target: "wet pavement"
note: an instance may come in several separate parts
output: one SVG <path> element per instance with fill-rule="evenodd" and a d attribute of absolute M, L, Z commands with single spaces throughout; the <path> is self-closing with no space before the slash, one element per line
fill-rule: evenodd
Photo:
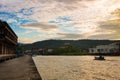
<path fill-rule="evenodd" d="M 27 55 L 25 55 L 25 56 L 13 59 L 0 63 L 0 80 L 41 80 L 41 78 L 39 74 L 33 61 L 31 56 Z"/>

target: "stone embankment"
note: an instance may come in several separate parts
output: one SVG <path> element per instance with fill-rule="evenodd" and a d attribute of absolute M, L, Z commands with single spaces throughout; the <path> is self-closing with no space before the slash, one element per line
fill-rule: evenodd
<path fill-rule="evenodd" d="M 27 55 L 17 58 L 5 61 L 1 63 L 0 64 L 0 80 L 41 80 L 41 78 L 33 61 L 31 56 Z"/>

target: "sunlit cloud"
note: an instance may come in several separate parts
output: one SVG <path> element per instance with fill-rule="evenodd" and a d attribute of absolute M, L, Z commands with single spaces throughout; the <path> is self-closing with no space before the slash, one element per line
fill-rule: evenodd
<path fill-rule="evenodd" d="M 120 5 L 120 1 L 118 0 L 6 0 L 1 0 L 0 3 L 0 19 L 1 19 L 8 22 L 17 34 L 21 41 L 21 42 L 26 43 L 27 41 L 31 43 L 32 42 L 48 39 L 95 39 L 120 39 L 119 33 L 120 31 Z M 33 35 L 34 37 L 34 39 L 33 40 L 29 40 L 30 38 L 31 37 L 27 35 Z M 23 36 L 23 41 L 22 39 Z M 24 36 L 23 34 L 24 32 Z"/>
<path fill-rule="evenodd" d="M 109 40 L 110 39 L 118 39 L 116 40 L 120 39 L 120 34 L 119 36 L 120 28 L 120 14 L 119 16 L 120 12 L 120 9 L 118 8 L 116 9 L 112 12 L 111 13 L 112 15 L 110 16 L 114 16 L 110 19 L 99 23 L 99 27 L 106 32 L 110 33 L 108 35 L 110 36 L 107 36 Z"/>
<path fill-rule="evenodd" d="M 35 23 L 31 23 L 23 25 L 22 24 L 22 28 L 34 29 L 39 32 L 42 33 L 57 33 L 55 32 L 59 31 L 59 27 L 58 26 L 47 23 L 43 22 L 37 22 Z"/>
<path fill-rule="evenodd" d="M 34 42 L 34 40 L 27 38 L 20 38 L 19 40 L 20 44 L 22 42 L 26 43 L 30 43 Z"/>

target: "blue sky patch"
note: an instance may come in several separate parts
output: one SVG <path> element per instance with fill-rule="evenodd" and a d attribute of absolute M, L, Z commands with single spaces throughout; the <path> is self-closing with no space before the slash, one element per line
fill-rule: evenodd
<path fill-rule="evenodd" d="M 62 17 L 60 16 L 56 19 L 61 20 L 65 22 L 69 21 L 73 21 L 72 20 L 70 17 L 64 16 Z"/>
<path fill-rule="evenodd" d="M 22 9 L 17 13 L 20 13 L 26 16 L 29 16 L 33 14 L 33 11 L 34 7 L 32 7 L 28 9 L 24 8 Z"/>

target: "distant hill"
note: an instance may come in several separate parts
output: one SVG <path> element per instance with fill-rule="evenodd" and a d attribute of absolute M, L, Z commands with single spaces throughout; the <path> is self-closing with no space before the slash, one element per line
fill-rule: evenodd
<path fill-rule="evenodd" d="M 21 46 L 25 49 L 25 50 L 35 48 L 56 48 L 64 46 L 66 43 L 70 43 L 68 44 L 71 45 L 77 47 L 81 49 L 85 49 L 97 46 L 98 45 L 104 45 L 109 44 L 115 42 L 120 42 L 120 40 L 47 40 L 43 41 L 39 41 L 31 44 L 26 44 Z"/>

